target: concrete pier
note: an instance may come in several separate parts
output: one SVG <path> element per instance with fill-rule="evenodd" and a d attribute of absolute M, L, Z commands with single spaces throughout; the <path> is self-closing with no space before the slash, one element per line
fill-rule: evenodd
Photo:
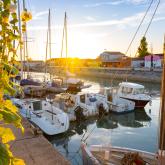
<path fill-rule="evenodd" d="M 30 125 L 29 121 L 23 118 L 22 123 L 25 130 L 24 134 L 21 133 L 21 130 L 17 129 L 16 128 L 12 126 L 10 127 L 13 131 L 16 137 L 16 140 L 10 143 L 11 149 L 15 157 L 22 159 L 25 161 L 26 165 L 70 165 L 69 161 L 64 158 L 48 141 L 42 134 L 35 135 L 32 130 L 33 130 Z"/>

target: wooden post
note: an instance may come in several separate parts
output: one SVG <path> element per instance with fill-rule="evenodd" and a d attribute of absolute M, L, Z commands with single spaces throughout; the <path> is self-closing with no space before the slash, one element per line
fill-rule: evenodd
<path fill-rule="evenodd" d="M 165 163 L 165 36 L 164 39 L 164 48 L 163 52 L 164 54 L 163 61 L 163 65 L 162 80 L 161 95 L 161 102 L 160 117 L 160 128 L 159 135 L 160 133 L 159 144 L 159 163 L 160 165 L 164 165 Z"/>

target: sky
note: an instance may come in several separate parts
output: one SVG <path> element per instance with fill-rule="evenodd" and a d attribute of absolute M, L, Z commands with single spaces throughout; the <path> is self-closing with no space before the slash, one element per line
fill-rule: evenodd
<path fill-rule="evenodd" d="M 95 58 L 105 50 L 112 51 L 118 51 L 125 53 L 131 40 L 147 9 L 152 0 L 26 0 L 26 8 L 33 14 L 33 19 L 27 23 L 28 45 L 28 55 L 34 60 L 44 60 L 46 52 L 46 42 L 48 23 L 48 10 L 51 9 L 51 49 L 52 47 L 51 57 L 55 58 L 59 58 L 61 54 L 62 32 L 64 21 L 64 13 L 67 12 L 68 47 L 68 57 L 91 58 Z M 148 45 L 148 49 L 154 53 L 161 53 L 163 49 L 163 42 L 165 31 L 165 0 L 161 0 L 159 7 L 151 25 L 146 35 Z M 154 0 L 150 10 L 145 19 L 134 41 L 126 55 L 134 58 L 141 39 L 147 27 L 158 2 L 158 0 Z M 65 57 L 66 53 L 63 53 L 63 57 Z"/>

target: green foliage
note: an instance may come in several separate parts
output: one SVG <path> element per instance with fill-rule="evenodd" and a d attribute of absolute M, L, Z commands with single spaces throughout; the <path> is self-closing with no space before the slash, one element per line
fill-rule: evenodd
<path fill-rule="evenodd" d="M 15 158 L 10 150 L 10 147 L 8 143 L 16 139 L 12 131 L 8 126 L 8 124 L 11 124 L 18 128 L 20 128 L 23 133 L 23 128 L 21 124 L 21 117 L 19 116 L 17 108 L 14 106 L 10 100 L 4 100 L 3 96 L 6 94 L 14 95 L 15 94 L 15 90 L 13 87 L 16 85 L 10 80 L 18 74 L 18 70 L 13 66 L 15 59 L 17 55 L 17 50 L 19 46 L 22 46 L 21 36 L 19 35 L 18 24 L 18 20 L 16 12 L 16 0 L 0 0 L 0 121 L 1 125 L 0 130 L 0 165 L 21 165 L 25 164 L 24 161 L 19 159 Z M 9 60 L 13 61 L 10 65 Z M 13 46 L 17 44 L 16 48 Z M 27 20 L 24 20 L 24 24 L 25 22 Z M 25 14 L 27 15 L 26 11 Z M 15 42 L 15 44 L 12 43 Z"/>
<path fill-rule="evenodd" d="M 147 46 L 148 46 L 148 44 L 146 40 L 146 37 L 143 37 L 140 42 L 140 45 L 138 49 L 138 53 L 139 57 L 144 57 L 149 54 Z"/>

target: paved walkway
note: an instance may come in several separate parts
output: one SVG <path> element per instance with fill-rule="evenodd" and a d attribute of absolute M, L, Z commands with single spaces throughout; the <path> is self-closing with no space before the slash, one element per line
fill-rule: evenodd
<path fill-rule="evenodd" d="M 23 119 L 22 123 L 24 127 L 25 131 L 23 135 L 21 132 L 21 131 L 12 126 L 10 127 L 13 131 L 16 137 L 16 140 L 12 142 L 11 143 L 11 149 L 14 155 L 15 156 L 24 160 L 26 164 L 27 165 L 70 165 L 69 161 L 64 158 L 48 141 L 42 134 L 38 135 L 34 135 L 31 130 L 33 129 L 31 128 L 30 127 L 30 123 L 25 119 Z"/>

